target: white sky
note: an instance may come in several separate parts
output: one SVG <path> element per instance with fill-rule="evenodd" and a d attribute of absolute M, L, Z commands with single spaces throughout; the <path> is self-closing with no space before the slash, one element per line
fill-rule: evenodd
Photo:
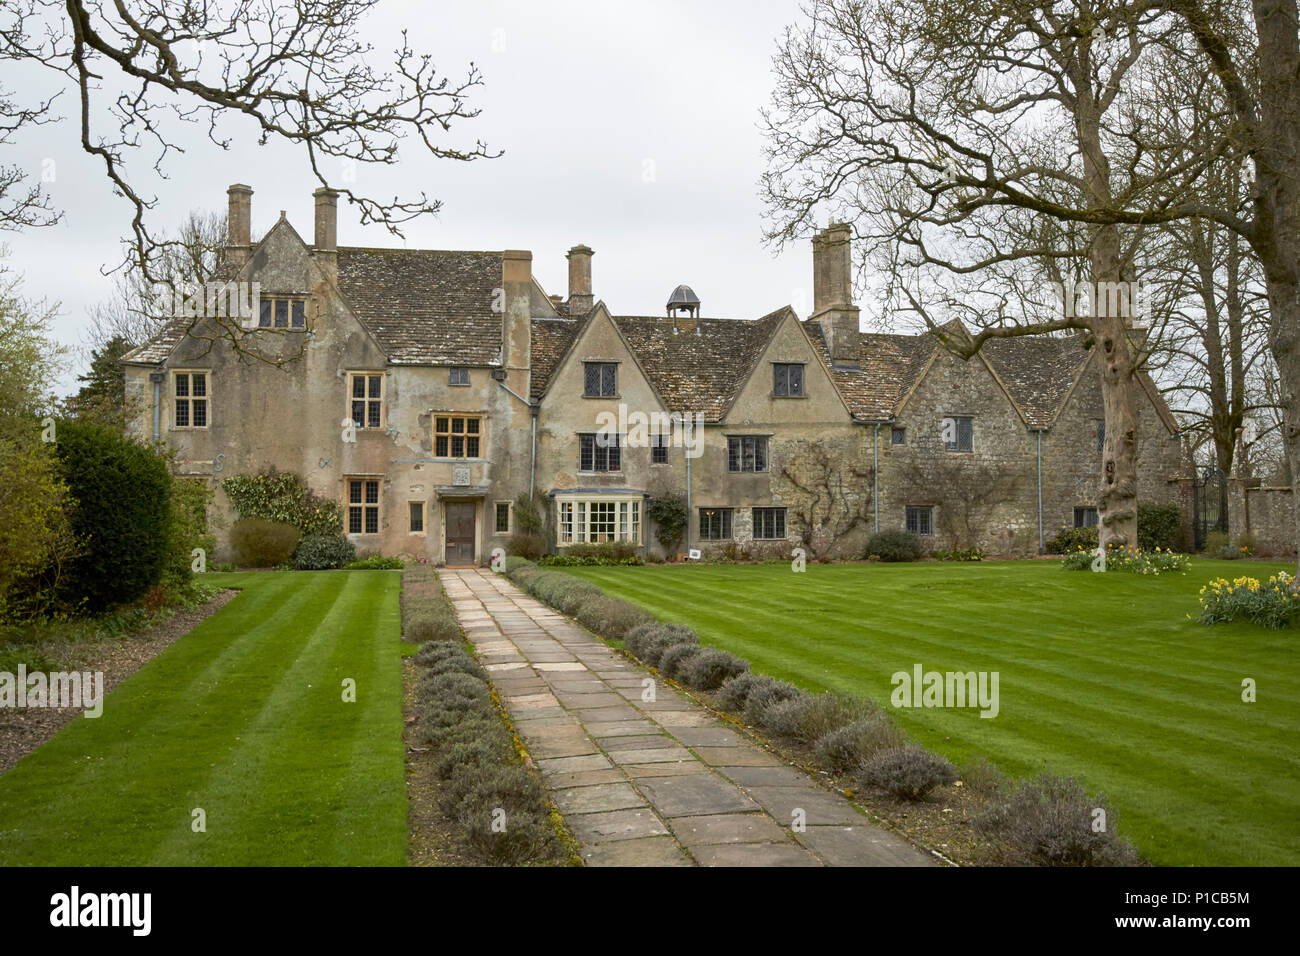
<path fill-rule="evenodd" d="M 811 298 L 811 248 L 805 241 L 777 256 L 762 246 L 758 179 L 763 167 L 758 114 L 771 95 L 770 59 L 784 27 L 798 16 L 796 0 L 737 0 L 643 4 L 616 2 L 424 2 L 384 0 L 363 30 L 385 61 L 404 25 L 414 48 L 430 50 L 440 71 L 458 78 L 472 59 L 486 81 L 471 98 L 483 113 L 453 130 L 452 142 L 465 146 L 478 137 L 506 152 L 500 159 L 469 164 L 434 160 L 410 142 L 398 167 L 359 167 L 355 189 L 379 199 L 424 190 L 445 202 L 439 218 L 425 217 L 404 226 L 410 248 L 532 250 L 534 273 L 549 293 L 567 293 L 566 250 L 580 242 L 593 247 L 593 291 L 617 314 L 661 314 L 669 292 L 682 281 L 695 288 L 707 316 L 756 317 L 789 303 L 805 318 Z M 81 153 L 75 120 L 28 131 L 0 153 L 0 162 L 20 164 L 39 176 L 44 160 L 54 159 L 57 176 L 49 191 L 67 219 L 57 228 L 0 236 L 10 247 L 9 265 L 25 275 L 25 294 L 62 302 L 55 337 L 72 345 L 83 340 L 88 308 L 106 295 L 111 283 L 99 270 L 120 260 L 119 238 L 129 230 L 130 208 L 113 195 L 100 161 Z M 132 155 L 130 173 L 137 190 L 160 197 L 154 224 L 171 229 L 193 208 L 224 209 L 228 184 L 242 180 L 253 187 L 253 233 L 259 237 L 283 210 L 308 242 L 312 241 L 312 188 L 304 157 L 287 145 L 256 146 L 257 132 L 243 121 L 230 127 L 233 148 L 223 153 L 192 126 L 176 133 L 188 152 L 169 157 L 165 182 L 152 174 L 150 154 Z M 343 202 L 339 211 L 339 244 L 389 246 L 403 244 L 381 227 L 360 228 L 355 210 Z M 27 96 L 33 84 L 52 80 L 6 68 L 3 84 Z M 68 369 L 59 384 L 69 391 L 77 369 Z M 75 107 L 69 91 L 60 108 L 65 116 Z"/>

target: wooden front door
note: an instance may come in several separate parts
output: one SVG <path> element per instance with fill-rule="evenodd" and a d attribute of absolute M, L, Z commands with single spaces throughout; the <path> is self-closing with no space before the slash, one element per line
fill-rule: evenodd
<path fill-rule="evenodd" d="M 473 565 L 475 558 L 476 521 L 476 505 L 472 502 L 447 502 L 445 506 L 446 512 L 445 523 L 445 563 L 450 566 L 461 565 Z"/>

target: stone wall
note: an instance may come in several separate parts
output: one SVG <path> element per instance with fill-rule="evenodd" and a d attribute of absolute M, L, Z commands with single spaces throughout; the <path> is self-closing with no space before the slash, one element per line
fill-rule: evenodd
<path fill-rule="evenodd" d="M 1294 556 L 1296 552 L 1296 529 L 1294 495 L 1292 488 L 1272 486 L 1245 487 L 1241 482 L 1230 482 L 1229 493 L 1230 498 L 1244 499 L 1244 512 L 1246 527 L 1257 538 L 1257 553 L 1262 556 Z"/>

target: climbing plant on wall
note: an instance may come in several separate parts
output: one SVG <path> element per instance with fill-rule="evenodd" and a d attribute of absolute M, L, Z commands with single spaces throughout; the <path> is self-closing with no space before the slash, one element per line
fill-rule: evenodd
<path fill-rule="evenodd" d="M 320 496 L 311 491 L 301 477 L 291 472 L 281 472 L 272 467 L 266 471 L 253 475 L 233 475 L 223 480 L 221 484 L 240 518 L 261 518 L 291 524 L 305 535 L 337 535 L 342 533 L 343 525 L 341 508 L 337 502 Z"/>

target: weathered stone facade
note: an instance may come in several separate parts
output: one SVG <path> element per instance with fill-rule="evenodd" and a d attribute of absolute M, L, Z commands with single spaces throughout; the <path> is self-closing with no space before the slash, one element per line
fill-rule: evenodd
<path fill-rule="evenodd" d="M 858 557 L 872 531 L 915 526 L 931 549 L 978 546 L 997 554 L 1035 554 L 1041 541 L 1096 502 L 1100 389 L 1090 355 L 1075 339 L 1001 340 L 965 362 L 928 337 L 860 334 L 850 294 L 846 230 L 832 226 L 815 242 L 814 316 L 802 322 L 788 306 L 754 320 L 612 315 L 592 294 L 592 249 L 579 245 L 569 252 L 569 297 L 547 296 L 533 278 L 529 252 L 449 252 L 336 248 L 336 196 L 318 190 L 314 243 L 309 246 L 283 217 L 256 245 L 248 237 L 250 189 L 232 186 L 227 280 L 261 284 L 261 298 L 304 302 L 305 328 L 280 327 L 278 309 L 235 333 L 204 318 L 175 318 L 159 336 L 124 360 L 137 435 L 165 440 L 177 453 L 181 473 L 208 477 L 217 488 L 218 537 L 232 516 L 219 480 L 272 467 L 301 474 L 315 492 L 339 500 L 358 550 L 482 564 L 515 530 L 512 499 L 531 490 L 547 516 L 550 545 L 557 549 L 582 541 L 628 539 L 649 553 L 663 553 L 645 509 L 654 497 L 679 493 L 689 500 L 688 538 L 670 550 L 733 548 L 741 556 L 786 556 L 800 544 L 815 555 Z M 1140 498 L 1175 501 L 1179 458 L 1175 422 L 1148 379 L 1143 379 L 1140 414 Z M 205 420 L 184 423 L 177 374 L 203 376 Z M 671 431 L 666 451 L 651 449 L 642 421 L 682 415 L 693 427 Z M 622 433 L 616 452 L 602 441 L 603 429 Z"/>

